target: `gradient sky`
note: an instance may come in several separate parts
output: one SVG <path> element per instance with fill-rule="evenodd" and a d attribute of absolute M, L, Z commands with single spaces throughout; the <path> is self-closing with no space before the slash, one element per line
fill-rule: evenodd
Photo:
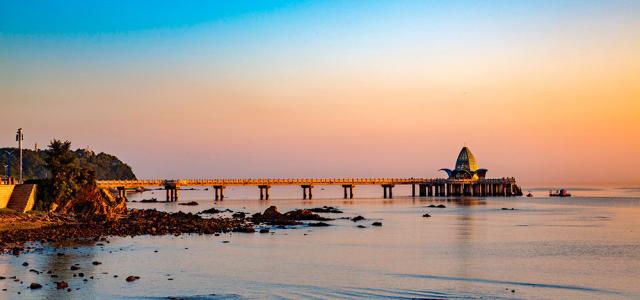
<path fill-rule="evenodd" d="M 184 1 L 1 1 L 0 6 L 0 146 L 14 145 L 15 129 L 24 128 L 26 146 L 45 145 L 53 138 L 69 139 L 76 146 L 112 153 L 130 164 L 139 178 L 260 177 L 410 177 L 443 175 L 436 170 L 452 166 L 460 147 L 467 144 L 491 177 L 514 176 L 525 184 L 640 184 L 640 1 L 264 1 L 248 2 Z"/>

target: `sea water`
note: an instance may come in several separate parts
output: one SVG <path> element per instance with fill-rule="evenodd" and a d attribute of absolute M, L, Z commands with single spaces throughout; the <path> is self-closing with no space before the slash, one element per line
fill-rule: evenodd
<path fill-rule="evenodd" d="M 45 246 L 42 250 L 17 256 L 0 255 L 0 275 L 8 278 L 0 281 L 0 298 L 68 298 L 87 299 L 102 298 L 146 299 L 171 297 L 224 299 L 265 298 L 289 299 L 374 298 L 568 299 L 640 299 L 640 189 L 577 189 L 572 198 L 548 198 L 546 188 L 531 189 L 536 197 L 486 198 L 411 198 L 408 186 L 394 188 L 394 199 L 381 199 L 382 187 L 357 186 L 354 199 L 342 199 L 342 187 L 315 186 L 313 200 L 301 200 L 302 192 L 299 187 L 272 187 L 270 201 L 260 201 L 257 187 L 227 187 L 224 201 L 213 201 L 213 189 L 180 190 L 178 203 L 148 203 L 132 202 L 155 197 L 164 202 L 165 193 L 161 190 L 129 194 L 129 208 L 151 208 L 166 211 L 196 212 L 213 207 L 253 214 L 274 205 L 282 212 L 298 208 L 333 206 L 343 210 L 344 214 L 321 214 L 335 219 L 329 227 L 292 226 L 286 229 L 272 228 L 270 233 L 229 233 L 218 236 L 206 235 L 111 237 L 108 243 L 66 246 L 59 248 Z M 73 291 L 57 290 L 54 281 L 67 281 Z M 54 270 L 58 278 L 35 273 L 30 270 Z M 45 286 L 37 291 L 27 288 L 32 281 Z M 365 221 L 354 222 L 343 217 L 365 216 Z M 132 283 L 124 281 L 129 274 L 141 277 Z M 181 206 L 185 201 L 197 201 L 198 206 Z M 81 269 L 73 272 L 68 268 L 77 262 Z M 374 221 L 383 222 L 381 227 L 370 226 Z M 444 204 L 445 208 L 433 208 L 432 205 Z M 75 277 L 81 271 L 85 277 Z"/>

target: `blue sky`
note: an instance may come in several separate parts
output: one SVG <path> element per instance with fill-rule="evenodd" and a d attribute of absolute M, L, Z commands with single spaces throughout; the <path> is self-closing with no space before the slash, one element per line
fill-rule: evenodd
<path fill-rule="evenodd" d="M 80 0 L 58 1 L 32 1 L 2 1 L 0 5 L 0 27 L 3 33 L 18 34 L 108 34 L 145 30 L 172 29 L 197 25 L 202 23 L 232 19 L 256 13 L 266 13 L 276 10 L 285 9 L 293 4 L 289 1 L 167 1 L 162 0 L 156 1 L 84 1 Z M 303 1 L 294 5 L 305 5 Z"/>

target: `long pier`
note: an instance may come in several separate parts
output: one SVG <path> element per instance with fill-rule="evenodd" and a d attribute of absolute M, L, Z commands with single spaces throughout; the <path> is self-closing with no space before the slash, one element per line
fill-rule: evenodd
<path fill-rule="evenodd" d="M 516 185 L 515 178 L 510 178 L 484 179 L 407 178 L 320 178 L 260 179 L 191 179 L 169 180 L 164 179 L 150 180 L 99 180 L 97 183 L 100 188 L 118 189 L 118 197 L 126 197 L 126 188 L 133 188 L 157 186 L 162 187 L 166 190 L 166 198 L 168 202 L 178 201 L 178 192 L 181 186 L 201 186 L 214 187 L 214 200 L 224 200 L 224 189 L 228 186 L 258 186 L 261 200 L 269 199 L 271 186 L 297 185 L 301 187 L 303 199 L 312 199 L 312 190 L 315 185 L 342 185 L 344 193 L 344 199 L 353 198 L 355 185 L 380 185 L 383 189 L 383 198 L 393 198 L 393 186 L 398 185 L 412 185 L 412 197 L 428 197 L 471 196 L 515 196 L 522 195 L 521 189 Z M 419 189 L 416 196 L 416 185 Z"/>

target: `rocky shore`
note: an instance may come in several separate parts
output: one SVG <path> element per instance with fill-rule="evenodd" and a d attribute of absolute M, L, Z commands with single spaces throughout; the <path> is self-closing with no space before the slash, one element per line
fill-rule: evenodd
<path fill-rule="evenodd" d="M 271 206 L 262 213 L 257 213 L 247 218 L 246 213 L 236 212 L 230 217 L 203 218 L 201 214 L 214 214 L 231 211 L 222 211 L 214 208 L 208 209 L 196 214 L 180 212 L 171 213 L 148 209 L 143 210 L 133 209 L 107 219 L 101 218 L 88 218 L 84 215 L 77 217 L 68 214 L 50 213 L 34 213 L 30 214 L 8 213 L 0 214 L 0 224 L 14 224 L 14 227 L 0 227 L 0 252 L 17 255 L 29 249 L 24 243 L 31 242 L 49 243 L 64 242 L 98 241 L 110 236 L 169 235 L 194 234 L 213 234 L 227 232 L 255 232 L 254 225 L 275 225 L 279 226 L 304 224 L 300 221 L 330 221 L 334 219 L 323 217 L 306 209 L 301 209 L 280 213 L 276 206 Z M 308 224 L 313 227 L 329 226 L 329 224 L 322 222 Z"/>
<path fill-rule="evenodd" d="M 109 236 L 165 235 L 196 234 L 212 234 L 231 231 L 242 232 L 254 232 L 253 225 L 245 220 L 226 218 L 203 218 L 198 215 L 180 212 L 170 213 L 153 210 L 138 210 L 134 209 L 119 217 L 104 221 L 79 219 L 53 213 L 29 216 L 25 214 L 15 215 L 0 215 L 0 222 L 5 223 L 20 217 L 23 223 L 39 222 L 39 226 L 22 228 L 9 228 L 0 231 L 0 250 L 3 254 L 8 252 L 18 256 L 25 249 L 24 243 L 36 241 L 43 243 L 74 241 L 99 240 L 104 237 Z"/>

